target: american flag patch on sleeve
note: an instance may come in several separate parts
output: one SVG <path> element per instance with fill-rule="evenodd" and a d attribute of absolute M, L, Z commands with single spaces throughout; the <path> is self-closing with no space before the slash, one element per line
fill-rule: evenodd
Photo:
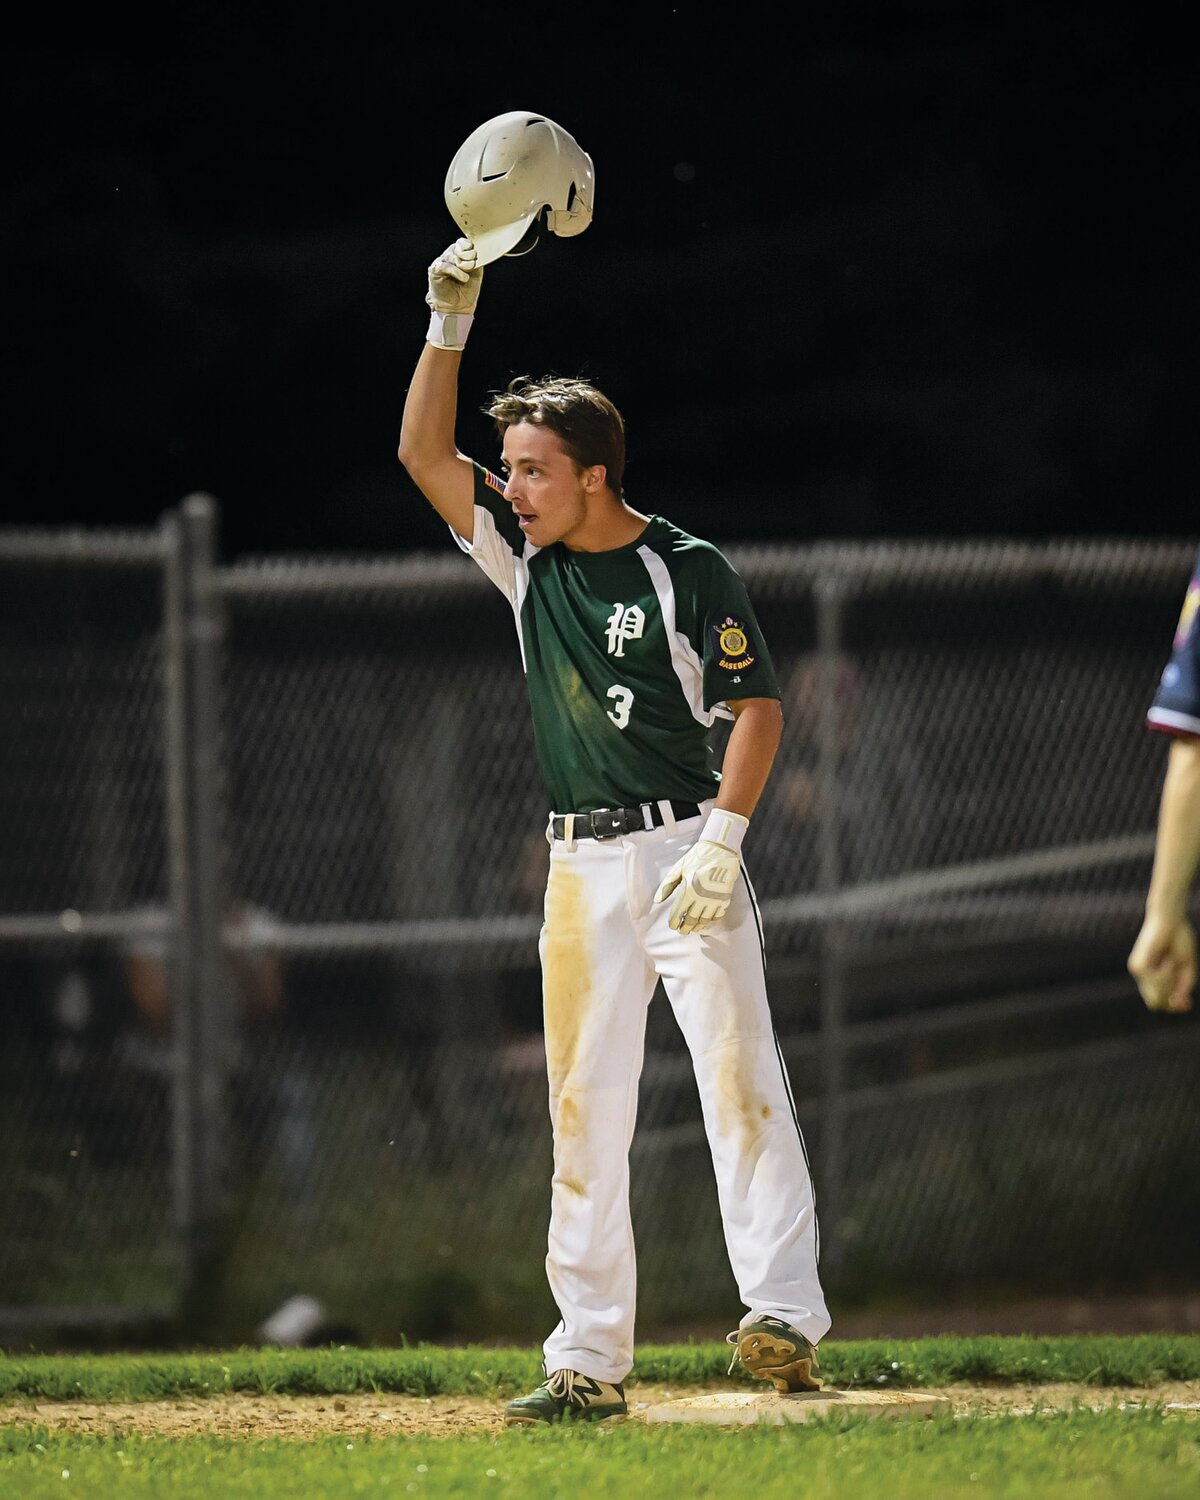
<path fill-rule="evenodd" d="M 484 477 L 487 484 L 495 490 L 503 494 L 505 487 L 505 483 L 503 479 L 490 471 L 484 470 Z"/>

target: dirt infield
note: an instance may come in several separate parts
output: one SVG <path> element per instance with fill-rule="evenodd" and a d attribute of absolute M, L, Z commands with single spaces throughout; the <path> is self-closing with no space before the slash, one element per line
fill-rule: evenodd
<path fill-rule="evenodd" d="M 273 1437 L 302 1440 L 330 1434 L 390 1434 L 449 1436 L 504 1431 L 502 1399 L 465 1396 L 421 1397 L 385 1394 L 306 1397 L 236 1394 L 154 1401 L 98 1403 L 33 1400 L 0 1402 L 0 1425 L 31 1424 L 64 1431 L 181 1437 L 204 1433 L 251 1439 Z M 1102 1333 L 1200 1332 L 1200 1292 L 1155 1295 L 946 1305 L 935 1309 L 845 1314 L 838 1318 L 838 1334 L 844 1338 L 918 1338 L 926 1336 L 1018 1333 L 1039 1336 Z M 1158 1406 L 1173 1408 L 1185 1418 L 1200 1419 L 1199 1379 L 1140 1388 L 1068 1384 L 948 1386 L 933 1392 L 949 1399 L 956 1414 L 1068 1410 L 1073 1407 Z M 734 1388 L 727 1382 L 669 1386 L 631 1381 L 627 1388 L 632 1420 L 648 1406 L 670 1399 Z M 656 1329 L 654 1339 L 669 1342 L 701 1337 L 724 1338 L 724 1328 Z"/>
<path fill-rule="evenodd" d="M 184 1437 L 199 1434 L 255 1439 L 271 1437 L 304 1440 L 331 1434 L 383 1436 L 389 1434 L 448 1436 L 504 1431 L 501 1400 L 462 1396 L 357 1395 L 334 1397 L 263 1396 L 234 1394 L 198 1399 L 100 1404 L 34 1401 L 0 1404 L 0 1424 L 29 1424 L 70 1432 Z M 1200 1381 L 1170 1383 L 1150 1388 L 1102 1387 L 1069 1384 L 943 1387 L 936 1393 L 950 1398 L 955 1414 L 1069 1410 L 1078 1404 L 1098 1410 L 1114 1406 L 1162 1406 L 1200 1417 Z M 730 1387 L 720 1383 L 698 1386 L 630 1385 L 627 1392 L 633 1421 L 648 1404 Z"/>

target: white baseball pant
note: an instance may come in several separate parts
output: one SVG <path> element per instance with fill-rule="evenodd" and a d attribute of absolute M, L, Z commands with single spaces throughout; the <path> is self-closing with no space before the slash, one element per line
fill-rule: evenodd
<path fill-rule="evenodd" d="M 555 1154 L 546 1273 L 562 1319 L 543 1346 L 546 1373 L 568 1368 L 606 1382 L 623 1382 L 633 1364 L 636 1287 L 635 1250 L 629 1204 L 629 1150 L 634 1130 L 648 1006 L 660 975 L 695 1068 L 731 1268 L 746 1309 L 740 1325 L 764 1314 L 782 1318 L 816 1344 L 831 1326 L 818 1276 L 818 1240 L 813 1185 L 768 1004 L 757 908 L 743 867 L 726 916 L 697 934 L 681 935 L 668 927 L 670 901 L 652 904 L 653 893 L 671 866 L 696 840 L 712 802 L 697 817 L 677 823 L 665 803 L 666 826 L 610 839 L 553 840 L 540 943 L 548 1081 Z"/>

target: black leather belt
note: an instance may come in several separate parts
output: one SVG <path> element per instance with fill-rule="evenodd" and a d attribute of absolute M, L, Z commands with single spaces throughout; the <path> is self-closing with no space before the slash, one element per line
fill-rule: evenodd
<path fill-rule="evenodd" d="M 665 825 L 666 819 L 659 801 L 653 801 L 636 807 L 615 809 L 598 809 L 591 812 L 574 814 L 574 838 L 606 839 Z M 676 821 L 697 817 L 702 812 L 698 805 L 672 799 L 667 802 Z M 554 815 L 551 825 L 553 839 L 567 838 L 566 826 L 568 815 Z"/>

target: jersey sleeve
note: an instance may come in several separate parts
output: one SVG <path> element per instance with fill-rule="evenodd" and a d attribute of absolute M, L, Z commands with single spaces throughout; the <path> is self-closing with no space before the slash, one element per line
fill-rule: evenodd
<path fill-rule="evenodd" d="M 1147 714 L 1147 724 L 1153 729 L 1175 735 L 1200 735 L 1200 554 L 1198 554 L 1193 576 L 1185 595 L 1174 638 L 1172 651 Z"/>
<path fill-rule="evenodd" d="M 473 460 L 474 475 L 474 520 L 472 541 L 468 541 L 451 528 L 451 533 L 458 546 L 477 563 L 493 584 L 511 600 L 515 598 L 517 586 L 517 561 L 525 552 L 525 539 L 510 505 L 503 495 L 504 480 Z"/>
<path fill-rule="evenodd" d="M 781 694 L 772 660 L 743 580 L 722 553 L 713 548 L 712 564 L 703 597 L 698 599 L 695 619 L 696 643 L 703 667 L 703 704 L 706 709 L 745 697 L 781 698 Z"/>

